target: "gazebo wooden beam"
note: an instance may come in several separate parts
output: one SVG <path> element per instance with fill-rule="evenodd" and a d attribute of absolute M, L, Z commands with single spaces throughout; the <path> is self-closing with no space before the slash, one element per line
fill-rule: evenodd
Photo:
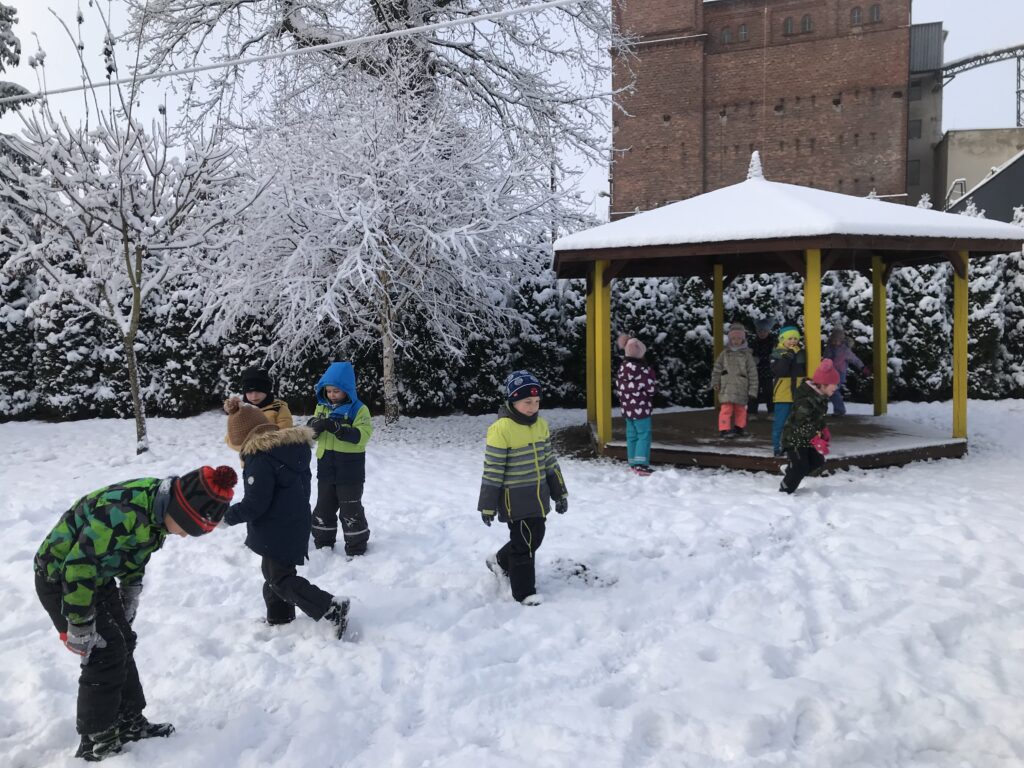
<path fill-rule="evenodd" d="M 556 252 L 554 266 L 559 276 L 582 276 L 584 271 L 570 275 L 563 274 L 575 263 L 601 260 L 634 262 L 639 261 L 653 262 L 668 259 L 688 260 L 703 257 L 726 260 L 742 255 L 757 255 L 759 260 L 768 261 L 775 255 L 787 252 L 803 253 L 812 248 L 828 252 L 834 263 L 848 257 L 855 261 L 866 260 L 870 253 L 913 254 L 913 258 L 920 259 L 923 253 L 936 262 L 944 260 L 950 251 L 967 251 L 979 256 L 1011 252 L 1020 249 L 1020 241 L 1002 240 L 978 240 L 884 236 L 832 235 L 823 237 L 775 239 L 611 248 L 570 250 Z M 705 262 L 704 270 L 710 266 Z"/>

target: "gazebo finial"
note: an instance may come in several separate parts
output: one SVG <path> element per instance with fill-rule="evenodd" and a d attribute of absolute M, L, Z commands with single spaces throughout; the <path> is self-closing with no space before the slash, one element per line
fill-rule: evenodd
<path fill-rule="evenodd" d="M 764 175 L 759 153 L 756 149 L 752 154 L 751 157 L 747 175 L 747 180 L 756 179 L 764 179 Z"/>

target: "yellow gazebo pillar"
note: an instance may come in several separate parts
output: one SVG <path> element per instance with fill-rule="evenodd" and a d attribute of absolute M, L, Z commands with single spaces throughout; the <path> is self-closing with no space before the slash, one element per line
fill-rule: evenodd
<path fill-rule="evenodd" d="M 586 389 L 586 402 L 588 423 L 596 423 L 596 375 L 595 371 L 596 357 L 595 332 L 595 318 L 596 298 L 593 275 L 587 276 L 586 317 L 585 377 Z"/>
<path fill-rule="evenodd" d="M 886 266 L 881 257 L 872 255 L 872 288 L 873 368 L 874 379 L 873 384 L 873 393 L 874 415 L 879 416 L 887 413 L 888 382 L 887 376 L 887 293 Z"/>
<path fill-rule="evenodd" d="M 713 266 L 713 310 L 712 321 L 713 355 L 712 365 L 716 361 L 724 348 L 724 268 L 722 264 L 716 262 Z"/>
<path fill-rule="evenodd" d="M 807 368 L 807 374 L 809 378 L 821 362 L 821 249 L 807 249 L 805 253 L 804 300 L 804 332 L 806 348 Z"/>
<path fill-rule="evenodd" d="M 952 375 L 953 397 L 953 426 L 952 437 L 957 438 L 967 438 L 968 354 L 968 299 L 969 255 L 968 251 L 960 251 L 954 259 L 953 297 L 953 358 Z"/>
<path fill-rule="evenodd" d="M 597 430 L 598 446 L 601 451 L 611 439 L 611 412 L 612 408 L 611 391 L 611 359 L 610 284 L 606 283 L 605 275 L 611 263 L 606 260 L 601 260 L 594 263 L 592 275 L 593 313 L 593 332 L 589 331 L 592 324 L 588 322 L 588 340 L 593 336 L 593 382 L 595 419 Z"/>

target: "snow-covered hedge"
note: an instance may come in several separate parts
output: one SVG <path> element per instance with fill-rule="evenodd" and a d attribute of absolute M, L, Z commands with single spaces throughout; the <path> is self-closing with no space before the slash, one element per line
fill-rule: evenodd
<path fill-rule="evenodd" d="M 525 328 L 472 338 L 465 358 L 453 359 L 424 331 L 412 331 L 413 342 L 399 350 L 400 395 L 404 413 L 487 412 L 498 406 L 504 374 L 515 368 L 530 368 L 546 383 L 547 405 L 582 406 L 584 401 L 585 288 L 581 281 L 557 281 L 548 273 L 521 285 L 511 301 Z M 146 313 L 138 344 L 145 407 L 148 415 L 187 416 L 217 405 L 225 394 L 236 390 L 239 371 L 250 365 L 269 365 L 278 383 L 278 391 L 300 413 L 312 409 L 311 389 L 329 360 L 350 359 L 356 363 L 360 390 L 368 403 L 380 404 L 380 346 L 355 346 L 335 329 L 325 327 L 311 354 L 296 366 L 267 361 L 264 351 L 275 332 L 256 315 L 243 319 L 227 341 L 211 344 L 196 325 L 198 286 L 180 282 L 163 287 Z M 132 415 L 120 344 L 95 318 L 50 294 L 30 272 L 0 281 L 0 420 Z M 659 372 L 660 404 L 708 405 L 711 358 L 711 296 L 708 284 L 699 278 L 616 280 L 613 290 L 613 326 L 641 336 Z M 948 398 L 951 391 L 951 271 L 945 264 L 895 270 L 889 285 L 890 379 L 893 398 L 916 400 Z M 1024 258 L 1017 254 L 972 264 L 970 320 L 970 396 L 984 398 L 1024 397 Z M 726 319 L 747 322 L 766 316 L 780 323 L 802 323 L 801 281 L 797 275 L 741 276 L 726 288 Z M 823 279 L 822 312 L 824 331 L 842 323 L 865 363 L 871 360 L 870 282 L 858 272 L 828 272 Z M 870 382 L 852 375 L 849 382 L 854 400 L 870 400 Z"/>

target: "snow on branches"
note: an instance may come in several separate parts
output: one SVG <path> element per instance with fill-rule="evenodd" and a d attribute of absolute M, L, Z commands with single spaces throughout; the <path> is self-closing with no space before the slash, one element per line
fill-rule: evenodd
<path fill-rule="evenodd" d="M 509 160 L 484 127 L 470 122 L 456 99 L 422 99 L 374 78 L 352 73 L 343 80 L 344 97 L 324 91 L 315 107 L 289 102 L 275 105 L 276 123 L 251 141 L 252 158 L 259 171 L 274 181 L 252 212 L 245 239 L 213 263 L 220 277 L 212 284 L 208 307 L 216 331 L 226 333 L 254 306 L 263 307 L 275 329 L 275 352 L 293 360 L 315 344 L 325 323 L 336 328 L 351 341 L 367 346 L 382 343 L 386 416 L 397 419 L 396 354 L 424 329 L 436 343 L 458 357 L 472 335 L 515 323 L 508 299 L 524 271 L 537 271 L 549 256 L 550 214 L 556 199 L 546 169 L 531 173 Z"/>
<path fill-rule="evenodd" d="M 117 88 L 106 106 L 92 92 L 94 111 L 89 122 L 76 126 L 44 102 L 21 114 L 22 135 L 5 139 L 6 151 L 0 154 L 0 243 L 12 254 L 4 269 L 34 268 L 49 290 L 58 292 L 110 326 L 124 347 L 136 418 L 139 453 L 146 448 L 135 347 L 142 308 L 152 291 L 187 265 L 195 252 L 225 245 L 221 230 L 250 203 L 258 188 L 247 199 L 233 194 L 244 179 L 230 148 L 200 138 L 181 147 L 170 144 L 165 117 L 146 126 L 136 114 L 136 93 Z"/>

